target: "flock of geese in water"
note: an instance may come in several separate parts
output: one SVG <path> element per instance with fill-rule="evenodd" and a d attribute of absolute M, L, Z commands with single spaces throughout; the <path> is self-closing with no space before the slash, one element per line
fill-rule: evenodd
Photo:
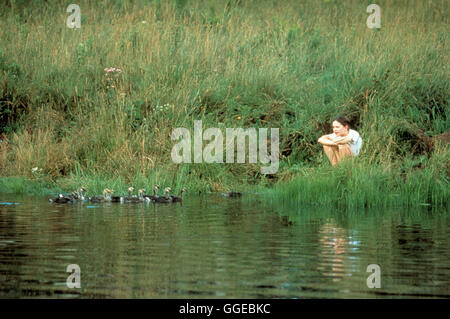
<path fill-rule="evenodd" d="M 129 203 L 139 203 L 143 202 L 150 203 L 150 202 L 157 203 L 171 203 L 182 202 L 183 198 L 183 194 L 187 189 L 183 187 L 180 192 L 179 196 L 172 195 L 168 194 L 172 191 L 170 187 L 165 187 L 163 195 L 158 195 L 157 190 L 161 188 L 158 184 L 153 187 L 153 195 L 144 194 L 146 189 L 138 189 L 138 195 L 133 195 L 134 190 L 133 186 L 128 188 L 128 196 L 113 196 L 115 190 L 105 188 L 102 195 L 97 195 L 90 197 L 84 195 L 86 190 L 83 186 L 74 191 L 69 195 L 58 194 L 60 195 L 53 199 L 49 199 L 49 203 L 57 203 L 61 204 L 88 201 L 86 202 L 99 203 L 106 202 Z M 223 193 L 222 196 L 229 197 L 241 197 L 242 195 L 240 192 L 232 191 L 227 193 Z"/>
<path fill-rule="evenodd" d="M 138 189 L 138 195 L 133 195 L 134 190 L 133 186 L 128 188 L 128 196 L 113 196 L 114 190 L 105 188 L 102 195 L 96 195 L 91 197 L 83 195 L 86 191 L 85 187 L 80 187 L 69 195 L 58 194 L 60 195 L 53 199 L 49 199 L 49 202 L 54 203 L 66 203 L 81 202 L 85 201 L 95 203 L 109 202 L 126 203 L 137 203 L 144 202 L 165 203 L 182 202 L 182 198 L 183 194 L 186 190 L 186 188 L 182 188 L 179 196 L 170 195 L 171 189 L 170 187 L 166 187 L 163 195 L 158 195 L 156 190 L 160 189 L 159 185 L 155 185 L 153 188 L 153 195 L 144 194 L 146 189 Z"/>

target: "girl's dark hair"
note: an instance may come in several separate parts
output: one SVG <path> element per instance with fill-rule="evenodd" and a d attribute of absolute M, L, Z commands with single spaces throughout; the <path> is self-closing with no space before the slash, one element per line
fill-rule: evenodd
<path fill-rule="evenodd" d="M 338 122 L 344 126 L 348 125 L 350 129 L 351 124 L 349 119 L 347 117 L 340 115 L 338 116 L 336 116 L 333 120 L 333 121 L 337 121 Z"/>

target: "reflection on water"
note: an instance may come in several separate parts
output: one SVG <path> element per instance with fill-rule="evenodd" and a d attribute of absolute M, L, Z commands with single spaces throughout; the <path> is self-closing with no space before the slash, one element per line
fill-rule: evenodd
<path fill-rule="evenodd" d="M 449 215 L 443 211 L 366 211 L 348 212 L 314 208 L 272 207 L 251 196 L 234 199 L 216 196 L 200 197 L 187 197 L 182 205 L 126 204 L 66 205 L 50 204 L 43 198 L 0 195 L 0 297 L 107 298 L 366 298 L 449 297 Z M 81 289 L 69 289 L 66 284 L 68 264 L 79 264 L 81 271 Z M 378 264 L 381 268 L 381 289 L 369 289 L 365 280 L 371 273 L 366 272 L 368 264 Z"/>
<path fill-rule="evenodd" d="M 341 228 L 331 219 L 321 226 L 318 232 L 321 235 L 319 239 L 320 244 L 320 248 L 318 252 L 319 258 L 322 256 L 329 256 L 329 260 L 326 262 L 330 264 L 331 269 L 327 269 L 326 265 L 319 265 L 318 270 L 326 276 L 330 276 L 334 282 L 338 282 L 346 275 L 344 266 L 345 254 L 347 250 L 348 240 L 345 229 Z"/>

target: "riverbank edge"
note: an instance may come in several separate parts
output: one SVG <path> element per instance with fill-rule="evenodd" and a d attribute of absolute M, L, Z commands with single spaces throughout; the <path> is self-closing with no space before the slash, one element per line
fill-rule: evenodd
<path fill-rule="evenodd" d="M 214 190 L 212 186 L 203 181 L 203 185 L 210 187 L 200 187 L 200 179 L 191 179 L 187 185 L 183 184 L 178 181 L 169 182 L 165 177 L 158 183 L 154 176 L 138 176 L 135 183 L 131 186 L 120 177 L 79 176 L 73 175 L 52 181 L 47 179 L 43 176 L 28 177 L 22 176 L 6 176 L 0 177 L 0 194 L 23 194 L 37 196 L 55 196 L 60 193 L 69 193 L 81 186 L 87 189 L 89 195 L 100 194 L 104 188 L 114 189 L 116 194 L 125 194 L 128 187 L 132 186 L 136 189 L 145 188 L 147 193 L 151 193 L 153 185 L 160 184 L 161 189 L 169 185 L 176 195 L 183 186 L 188 188 L 187 196 L 210 194 L 218 194 L 232 190 L 241 192 L 245 195 L 259 194 L 258 199 L 272 204 L 294 206 L 306 205 L 345 208 L 430 207 L 449 207 L 448 199 L 450 195 L 448 184 L 442 174 L 438 180 L 429 170 L 417 171 L 411 171 L 407 173 L 393 171 L 389 172 L 383 166 L 352 166 L 350 162 L 336 168 L 325 166 L 311 168 L 300 168 L 275 182 L 264 180 L 253 184 L 243 181 L 233 183 L 233 186 L 226 189 Z"/>

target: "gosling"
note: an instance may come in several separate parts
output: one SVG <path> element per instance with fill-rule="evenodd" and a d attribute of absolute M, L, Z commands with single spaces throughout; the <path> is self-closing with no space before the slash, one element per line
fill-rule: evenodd
<path fill-rule="evenodd" d="M 90 197 L 89 200 L 91 202 L 99 203 L 102 202 L 110 202 L 111 200 L 111 195 L 112 191 L 106 188 L 105 188 L 103 192 L 103 196 L 98 195 Z"/>
<path fill-rule="evenodd" d="M 143 189 L 139 189 L 138 192 L 139 196 L 137 197 L 135 196 L 128 196 L 126 199 L 127 202 L 132 203 L 136 203 L 143 202 L 145 200 L 143 196 L 143 194 L 145 190 Z M 130 187 L 129 190 L 129 195 L 132 193 L 130 191 L 134 190 L 134 188 Z"/>
<path fill-rule="evenodd" d="M 111 196 L 111 202 L 117 202 L 124 203 L 124 197 L 122 196 Z M 111 194 L 114 193 L 114 190 L 111 190 Z"/>
<path fill-rule="evenodd" d="M 56 198 L 54 199 L 49 199 L 49 202 L 52 203 L 61 203 L 59 204 L 67 203 L 71 203 L 74 201 L 71 198 L 63 196 L 62 194 L 58 194 L 60 195 Z"/>
<path fill-rule="evenodd" d="M 172 198 L 168 195 L 170 193 L 171 189 L 170 187 L 166 187 L 165 190 L 164 195 L 166 196 L 159 196 L 156 200 L 157 203 L 168 203 L 172 202 Z"/>
<path fill-rule="evenodd" d="M 186 190 L 187 189 L 183 187 L 180 191 L 180 196 L 170 195 L 170 196 L 172 200 L 172 202 L 182 202 L 182 198 L 183 194 Z"/>
<path fill-rule="evenodd" d="M 150 201 L 155 202 L 158 197 L 159 197 L 156 192 L 159 188 L 159 185 L 155 185 L 153 188 L 153 195 L 143 195 L 146 200 L 150 202 Z"/>

